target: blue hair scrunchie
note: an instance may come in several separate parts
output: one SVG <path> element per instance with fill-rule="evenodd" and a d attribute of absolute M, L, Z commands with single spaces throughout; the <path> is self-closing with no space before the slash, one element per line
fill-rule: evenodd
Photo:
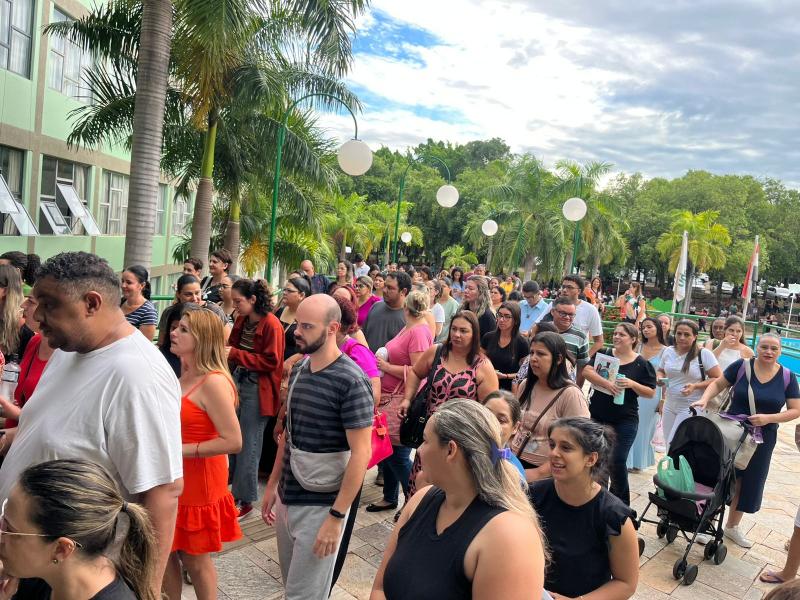
<path fill-rule="evenodd" d="M 506 447 L 501 449 L 499 448 L 492 442 L 490 448 L 490 458 L 492 465 L 496 465 L 499 460 L 510 460 L 512 456 L 512 452 L 511 449 Z"/>

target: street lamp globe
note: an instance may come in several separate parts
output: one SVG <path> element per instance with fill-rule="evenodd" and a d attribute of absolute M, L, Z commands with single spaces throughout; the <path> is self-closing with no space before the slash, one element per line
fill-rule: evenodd
<path fill-rule="evenodd" d="M 487 236 L 492 236 L 496 234 L 498 230 L 498 225 L 495 220 L 488 219 L 483 222 L 481 228 L 482 232 Z"/>
<path fill-rule="evenodd" d="M 371 150 L 363 141 L 357 139 L 353 139 L 344 143 L 339 149 L 337 155 L 339 165 L 344 172 L 352 176 L 357 176 L 362 175 L 368 171 L 372 164 L 373 158 Z"/>
<path fill-rule="evenodd" d="M 585 217 L 587 210 L 587 206 L 584 200 L 576 196 L 565 201 L 562 210 L 564 216 L 568 221 L 577 222 Z"/>
<path fill-rule="evenodd" d="M 406 231 L 402 233 L 400 237 L 403 242 L 407 244 L 408 243 L 412 240 L 412 235 L 410 232 Z"/>
<path fill-rule="evenodd" d="M 439 188 L 436 195 L 436 199 L 439 205 L 446 208 L 452 207 L 456 205 L 459 199 L 459 192 L 455 187 L 447 183 Z"/>

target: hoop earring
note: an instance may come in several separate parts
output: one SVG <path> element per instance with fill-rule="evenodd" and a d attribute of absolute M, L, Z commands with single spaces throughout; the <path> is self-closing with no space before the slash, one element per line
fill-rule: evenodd
<path fill-rule="evenodd" d="M 59 560 L 57 559 L 52 559 L 52 563 L 54 564 L 58 564 L 59 562 Z"/>

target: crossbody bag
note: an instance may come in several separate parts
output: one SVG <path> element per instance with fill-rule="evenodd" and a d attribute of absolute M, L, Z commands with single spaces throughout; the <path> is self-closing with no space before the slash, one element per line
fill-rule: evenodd
<path fill-rule="evenodd" d="M 351 455 L 351 450 L 328 452 L 311 452 L 303 450 L 296 446 L 293 441 L 291 415 L 291 402 L 294 388 L 296 383 L 310 359 L 306 358 L 300 365 L 297 374 L 290 384 L 287 400 L 286 411 L 286 434 L 290 452 L 290 466 L 293 476 L 303 488 L 311 492 L 328 493 L 339 490 Z"/>
<path fill-rule="evenodd" d="M 536 447 L 531 451 L 526 451 L 525 449 L 538 425 L 541 420 L 545 415 L 554 405 L 567 388 L 568 386 L 561 389 L 555 396 L 546 406 L 534 421 L 531 427 L 517 433 L 512 443 L 512 448 L 518 458 L 524 453 L 530 454 L 536 450 Z"/>

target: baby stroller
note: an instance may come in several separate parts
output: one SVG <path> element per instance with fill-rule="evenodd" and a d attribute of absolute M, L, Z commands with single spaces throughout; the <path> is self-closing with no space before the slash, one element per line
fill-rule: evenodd
<path fill-rule="evenodd" d="M 680 533 L 689 542 L 683 555 L 673 565 L 673 577 L 688 586 L 694 582 L 698 573 L 698 566 L 688 564 L 687 558 L 698 535 L 707 534 L 713 538 L 704 547 L 704 560 L 712 559 L 717 566 L 726 559 L 727 549 L 723 542 L 723 522 L 726 504 L 732 499 L 735 476 L 734 459 L 746 435 L 745 431 L 736 448 L 730 448 L 716 424 L 704 416 L 699 416 L 692 408 L 692 416 L 683 421 L 676 429 L 667 455 L 677 464 L 680 456 L 685 457 L 691 467 L 695 482 L 710 489 L 706 494 L 698 490 L 694 493 L 679 491 L 665 484 L 656 473 L 653 479 L 657 492 L 649 492 L 649 503 L 635 524 L 637 531 L 642 522 L 656 524 L 658 538 L 666 537 L 667 543 L 672 543 Z M 652 504 L 657 507 L 658 521 L 645 518 Z M 644 551 L 645 541 L 639 536 L 639 555 Z"/>

